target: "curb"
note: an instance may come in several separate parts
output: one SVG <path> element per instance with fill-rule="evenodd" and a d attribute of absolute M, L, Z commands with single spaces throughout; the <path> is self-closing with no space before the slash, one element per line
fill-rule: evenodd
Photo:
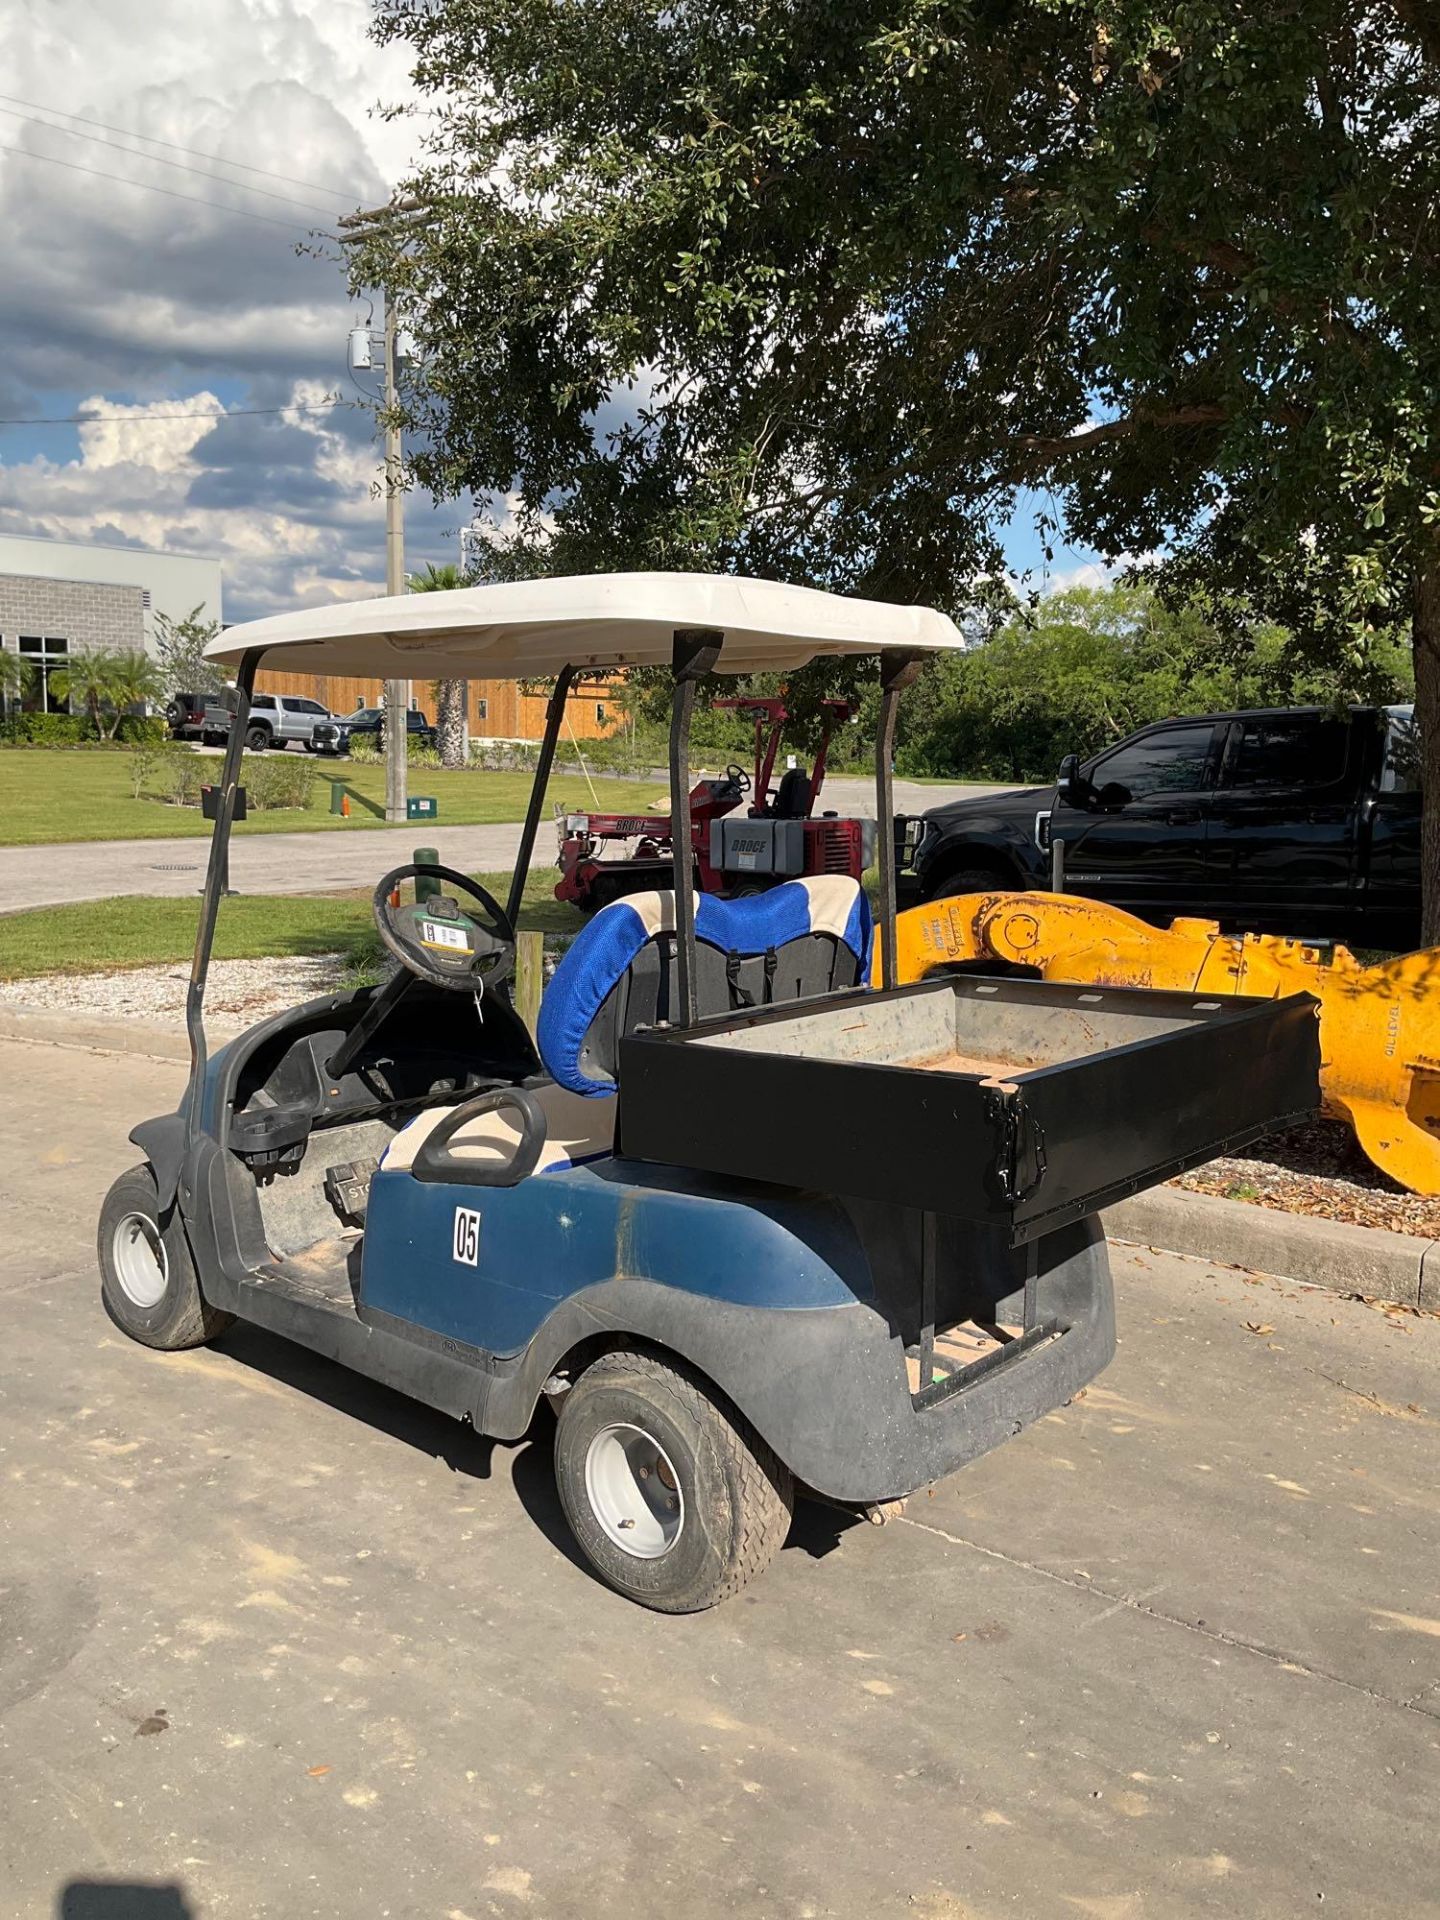
<path fill-rule="evenodd" d="M 0 1005 L 0 1040 L 89 1051 L 118 1053 L 168 1062 L 189 1062 L 190 1052 L 183 1019 L 162 1023 L 147 1023 L 117 1016 L 89 1015 L 20 1004 Z M 230 1038 L 230 1028 L 218 1025 L 213 1028 L 216 1038 Z"/>
<path fill-rule="evenodd" d="M 1106 1210 L 1101 1219 L 1108 1238 L 1193 1256 L 1347 1294 L 1360 1294 L 1408 1306 L 1440 1310 L 1440 1243 L 1387 1230 L 1288 1214 L 1259 1205 L 1166 1186 L 1136 1196 Z"/>

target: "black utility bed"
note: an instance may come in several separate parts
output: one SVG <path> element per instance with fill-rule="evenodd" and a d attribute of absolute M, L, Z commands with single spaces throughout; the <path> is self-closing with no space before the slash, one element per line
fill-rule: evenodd
<path fill-rule="evenodd" d="M 1272 1000 L 947 976 L 888 991 L 853 993 L 704 1020 L 686 1032 L 657 1026 L 620 1041 L 620 1147 L 628 1155 L 729 1175 L 898 1203 L 1004 1226 L 1013 1245 L 1027 1241 L 1312 1112 L 1319 1102 L 1317 1002 L 1303 994 Z"/>

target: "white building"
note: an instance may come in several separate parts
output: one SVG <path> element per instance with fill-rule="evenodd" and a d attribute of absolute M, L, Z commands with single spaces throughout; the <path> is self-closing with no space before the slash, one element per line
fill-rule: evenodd
<path fill-rule="evenodd" d="M 91 542 L 70 542 L 0 534 L 0 647 L 25 654 L 38 669 L 34 696 L 25 703 L 45 710 L 62 704 L 48 693 L 48 672 L 74 653 L 97 647 L 154 651 L 156 614 L 180 621 L 198 609 L 201 621 L 222 620 L 221 564 L 218 558 L 167 553 Z"/>

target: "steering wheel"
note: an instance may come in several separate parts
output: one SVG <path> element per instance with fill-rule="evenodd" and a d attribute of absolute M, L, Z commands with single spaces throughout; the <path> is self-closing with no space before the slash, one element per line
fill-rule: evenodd
<path fill-rule="evenodd" d="M 728 763 L 725 769 L 726 778 L 737 786 L 742 794 L 750 791 L 752 784 L 751 775 L 744 769 L 735 763 Z"/>
<path fill-rule="evenodd" d="M 485 888 L 463 874 L 444 866 L 405 864 L 390 871 L 378 883 L 373 896 L 374 917 L 381 941 L 402 966 L 419 978 L 447 989 L 475 993 L 502 983 L 514 969 L 516 933 L 506 913 Z M 420 876 L 444 882 L 447 888 L 469 897 L 486 911 L 483 921 L 467 911 L 447 892 L 428 900 L 396 905 L 391 900 L 403 880 Z"/>

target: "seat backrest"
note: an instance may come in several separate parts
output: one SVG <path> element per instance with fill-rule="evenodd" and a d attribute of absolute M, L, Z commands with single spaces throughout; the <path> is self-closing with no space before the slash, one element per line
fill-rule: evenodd
<path fill-rule="evenodd" d="M 811 781 L 807 771 L 799 766 L 787 769 L 779 782 L 773 806 L 773 813 L 776 818 L 803 819 L 808 816 L 811 804 Z"/>
<path fill-rule="evenodd" d="M 856 880 L 842 874 L 788 881 L 761 893 L 728 900 L 706 894 L 695 897 L 696 1008 L 702 1019 L 741 1008 L 803 999 L 856 986 L 868 979 L 872 926 L 868 899 Z M 619 1039 L 637 1027 L 669 1019 L 677 998 L 674 893 L 657 891 L 626 896 L 598 912 L 572 944 L 545 990 L 537 1030 L 540 1057 L 554 1081 L 575 1092 L 598 1097 L 615 1093 Z"/>

